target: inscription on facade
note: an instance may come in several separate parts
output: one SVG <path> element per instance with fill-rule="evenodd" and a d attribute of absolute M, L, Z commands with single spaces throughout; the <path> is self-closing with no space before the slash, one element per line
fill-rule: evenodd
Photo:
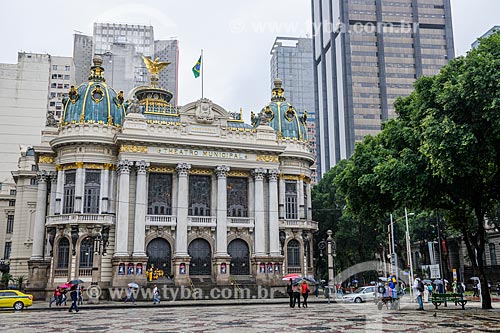
<path fill-rule="evenodd" d="M 194 156 L 211 158 L 234 159 L 241 159 L 243 160 L 247 159 L 247 154 L 234 152 L 217 151 L 209 150 L 186 149 L 178 148 L 158 148 L 158 153 L 163 154 L 169 155 L 190 156 Z"/>

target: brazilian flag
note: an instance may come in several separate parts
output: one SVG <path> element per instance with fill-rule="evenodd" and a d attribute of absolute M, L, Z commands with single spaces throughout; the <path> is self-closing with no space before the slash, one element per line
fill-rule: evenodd
<path fill-rule="evenodd" d="M 193 73 L 195 78 L 198 78 L 200 75 L 201 69 L 201 65 L 202 59 L 201 54 L 198 60 L 192 69 Z"/>

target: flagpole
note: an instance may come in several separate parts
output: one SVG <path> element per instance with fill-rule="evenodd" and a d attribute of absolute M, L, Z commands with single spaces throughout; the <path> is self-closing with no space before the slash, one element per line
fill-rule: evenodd
<path fill-rule="evenodd" d="M 204 64 L 203 53 L 203 49 L 201 49 L 201 66 L 200 70 L 201 74 L 201 90 L 202 100 L 204 96 L 203 85 L 203 80 Z"/>

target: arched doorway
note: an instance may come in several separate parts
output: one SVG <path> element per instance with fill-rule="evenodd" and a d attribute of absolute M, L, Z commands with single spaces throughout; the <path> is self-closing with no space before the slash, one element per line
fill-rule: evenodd
<path fill-rule="evenodd" d="M 235 239 L 229 243 L 228 248 L 228 253 L 231 257 L 230 274 L 233 275 L 250 275 L 249 266 L 249 249 L 247 243 L 241 239 Z"/>
<path fill-rule="evenodd" d="M 194 240 L 190 243 L 188 248 L 188 252 L 191 257 L 190 266 L 190 275 L 211 275 L 211 251 L 210 244 L 204 239 L 199 238 Z"/>
<path fill-rule="evenodd" d="M 148 259 L 147 270 L 154 264 L 154 267 L 164 271 L 163 272 L 165 277 L 171 274 L 171 248 L 169 243 L 165 239 L 161 238 L 156 238 L 149 242 L 147 249 L 147 253 Z"/>

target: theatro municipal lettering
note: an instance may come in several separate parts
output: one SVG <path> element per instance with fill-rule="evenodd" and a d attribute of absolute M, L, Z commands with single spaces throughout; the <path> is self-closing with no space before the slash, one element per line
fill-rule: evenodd
<path fill-rule="evenodd" d="M 213 158 L 239 159 L 247 159 L 247 154 L 242 153 L 230 152 L 219 151 L 205 150 L 187 149 L 171 148 L 158 148 L 158 152 L 161 154 L 171 155 L 192 156 L 206 157 Z"/>

